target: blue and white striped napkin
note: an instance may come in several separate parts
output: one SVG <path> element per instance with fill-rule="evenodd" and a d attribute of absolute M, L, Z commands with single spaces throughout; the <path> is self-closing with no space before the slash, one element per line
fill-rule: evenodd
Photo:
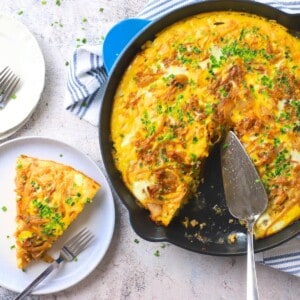
<path fill-rule="evenodd" d="M 101 50 L 99 46 L 84 46 L 75 50 L 70 64 L 65 103 L 66 109 L 96 126 L 98 126 L 100 105 L 102 98 L 101 93 L 103 89 L 101 89 L 105 83 L 107 78 L 107 74 L 103 64 Z M 300 236 L 299 236 L 282 245 L 270 250 L 258 253 L 255 256 L 257 262 L 288 273 L 293 275 L 300 276 Z M 137 16 L 138 18 L 154 20 L 160 17 L 174 9 L 196 2 L 200 2 L 202 0 L 150 0 L 146 7 Z M 275 7 L 288 13 L 300 13 L 300 0 L 296 1 L 284 0 L 279 1 L 275 0 L 258 0 L 256 1 Z"/>
<path fill-rule="evenodd" d="M 100 103 L 102 99 L 100 86 L 101 88 L 105 83 L 107 78 L 107 74 L 103 64 L 100 46 L 87 45 L 76 49 L 70 62 L 70 65 L 67 83 L 67 92 L 65 98 L 65 107 L 82 119 L 82 118 L 94 125 L 97 126 L 99 117 Z"/>
<path fill-rule="evenodd" d="M 256 262 L 260 263 L 267 266 L 274 268 L 281 271 L 286 272 L 292 275 L 299 276 L 300 278 L 300 234 L 298 236 L 283 244 L 279 246 L 272 249 L 255 254 L 255 258 Z"/>

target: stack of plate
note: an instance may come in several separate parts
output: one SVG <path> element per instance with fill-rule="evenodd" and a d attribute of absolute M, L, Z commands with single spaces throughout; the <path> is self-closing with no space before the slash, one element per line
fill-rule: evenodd
<path fill-rule="evenodd" d="M 42 52 L 36 40 L 29 30 L 22 24 L 11 17 L 0 15 L 0 71 L 7 65 L 20 77 L 20 81 L 12 99 L 7 104 L 4 109 L 0 109 L 0 140 L 7 138 L 23 126 L 28 120 L 36 107 L 38 103 L 44 86 L 45 74 L 45 64 Z"/>

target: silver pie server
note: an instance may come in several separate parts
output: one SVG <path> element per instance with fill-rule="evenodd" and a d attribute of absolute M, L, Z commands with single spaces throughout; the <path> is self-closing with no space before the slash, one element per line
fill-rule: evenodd
<path fill-rule="evenodd" d="M 235 217 L 246 222 L 247 228 L 247 299 L 259 299 L 257 284 L 256 270 L 255 266 L 253 240 L 253 229 L 255 222 L 267 206 L 268 198 L 266 192 L 259 175 L 254 165 L 237 136 L 231 131 L 229 131 L 221 148 L 221 157 L 222 175 L 226 202 L 230 213 Z"/>

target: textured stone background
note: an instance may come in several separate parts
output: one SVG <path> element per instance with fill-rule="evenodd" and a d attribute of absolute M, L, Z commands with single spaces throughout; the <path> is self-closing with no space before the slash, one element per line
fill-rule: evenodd
<path fill-rule="evenodd" d="M 210 299 L 246 299 L 246 262 L 245 257 L 228 258 L 205 256 L 189 252 L 172 245 L 144 241 L 135 234 L 129 224 L 127 211 L 120 202 L 116 199 L 116 211 L 117 217 L 114 237 L 110 248 L 103 260 L 89 276 L 74 287 L 53 295 L 31 297 L 36 300 L 95 299 Z M 87 38 L 87 43 L 100 45 L 105 33 L 111 25 L 120 20 L 134 15 L 146 4 L 147 0 L 61 0 L 59 7 L 56 0 L 1 0 L 0 5 L 0 13 L 11 15 L 25 24 L 37 39 L 44 54 L 46 65 L 46 85 L 40 102 L 35 112 L 27 124 L 9 139 L 24 136 L 46 136 L 65 141 L 85 153 L 101 166 L 97 128 L 77 118 L 63 109 L 63 103 L 66 85 L 67 68 L 65 64 L 69 59 L 78 43 L 77 39 Z M 286 300 L 299 299 L 300 289 L 300 279 L 259 265 L 257 267 L 259 288 L 262 299 L 282 299 Z M 0 299 L 13 299 L 16 294 L 0 287 Z M 160 253 L 159 257 L 153 255 L 158 249 Z M 134 242 L 137 238 L 139 243 Z"/>

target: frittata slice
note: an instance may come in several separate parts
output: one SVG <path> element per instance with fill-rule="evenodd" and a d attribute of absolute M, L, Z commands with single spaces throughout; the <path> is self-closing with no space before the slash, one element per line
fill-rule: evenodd
<path fill-rule="evenodd" d="M 15 233 L 16 241 L 16 245 L 17 267 L 23 269 L 32 261 L 43 257 L 53 244 L 64 232 L 82 211 L 86 203 L 90 203 L 101 186 L 92 179 L 81 172 L 69 166 L 49 160 L 43 160 L 36 158 L 22 155 L 17 158 L 15 184 L 17 214 L 16 218 L 17 228 Z"/>

